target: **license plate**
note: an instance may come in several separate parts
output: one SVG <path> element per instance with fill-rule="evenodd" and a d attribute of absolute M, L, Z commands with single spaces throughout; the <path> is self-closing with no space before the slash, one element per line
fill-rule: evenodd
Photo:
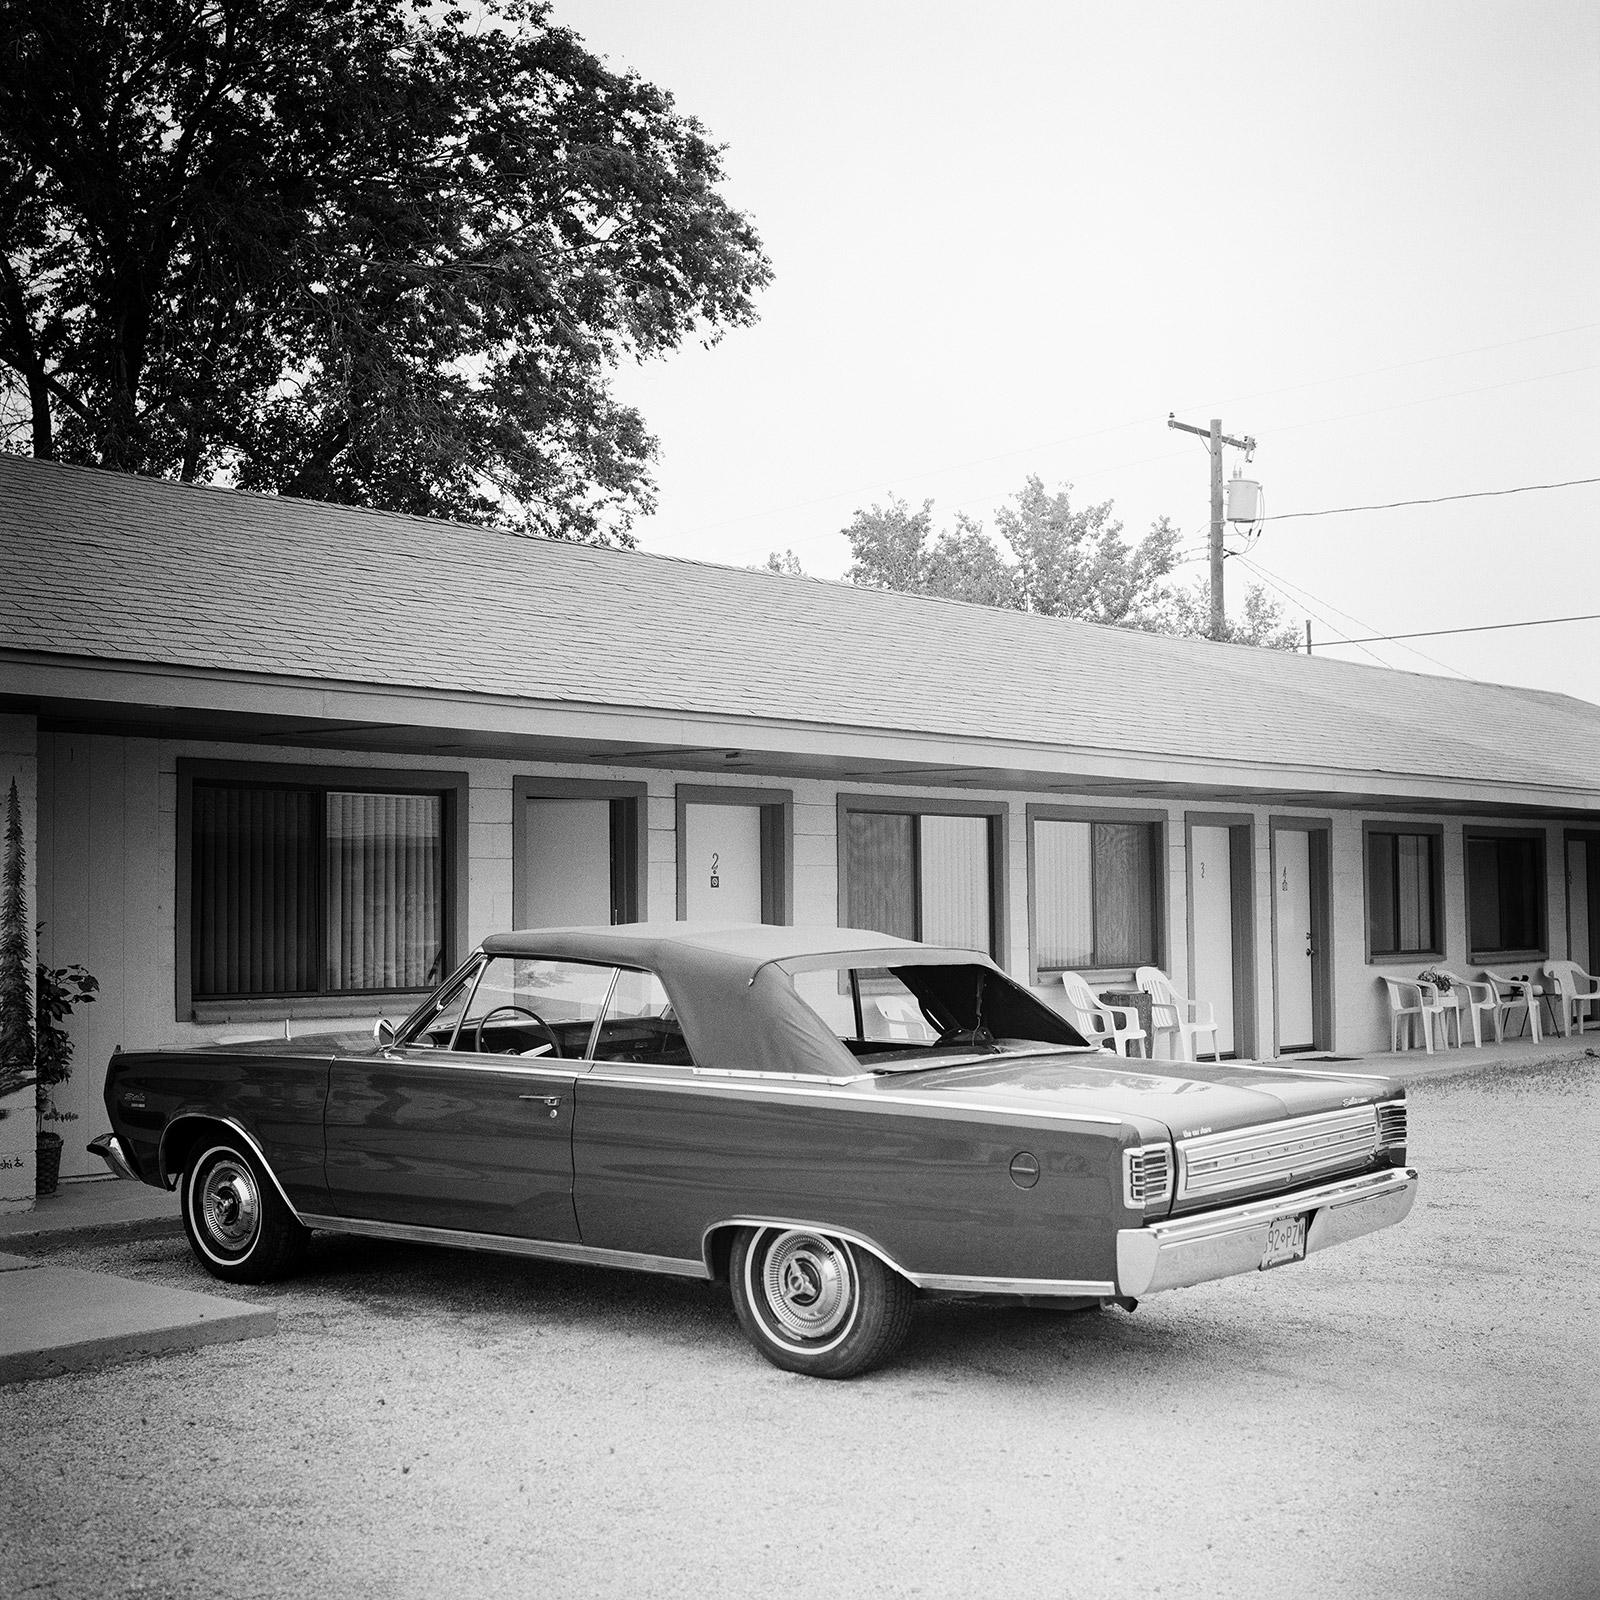
<path fill-rule="evenodd" d="M 1303 1214 L 1273 1219 L 1269 1224 L 1266 1245 L 1260 1264 L 1262 1270 L 1302 1260 L 1306 1252 L 1306 1218 Z"/>

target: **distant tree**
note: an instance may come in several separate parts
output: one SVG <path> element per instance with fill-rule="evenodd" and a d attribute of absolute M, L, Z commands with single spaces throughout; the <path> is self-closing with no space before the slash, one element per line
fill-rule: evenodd
<path fill-rule="evenodd" d="M 789 576 L 805 576 L 804 571 L 792 548 L 781 552 L 770 552 L 765 562 L 753 570 L 769 571 Z"/>
<path fill-rule="evenodd" d="M 996 514 L 997 527 L 1018 558 L 1018 586 L 1023 608 L 1044 615 L 1069 617 L 1127 627 L 1164 631 L 1167 595 L 1163 582 L 1176 566 L 1181 535 L 1162 517 L 1135 546 L 1125 542 L 1110 500 L 1075 511 L 1070 504 L 1069 486 L 1051 495 L 1037 476 L 1028 477 L 1013 506 L 1002 507 Z"/>
<path fill-rule="evenodd" d="M 977 522 L 958 513 L 954 531 L 934 531 L 931 499 L 914 512 L 905 500 L 892 496 L 887 507 L 875 504 L 869 511 L 857 511 L 845 534 L 851 545 L 853 561 L 845 577 L 857 585 L 963 600 L 994 606 L 1020 608 L 1015 572 Z"/>
<path fill-rule="evenodd" d="M 639 413 L 610 394 L 612 369 L 754 320 L 753 297 L 771 275 L 752 224 L 720 198 L 721 152 L 663 90 L 605 66 L 537 0 L 223 0 L 0 0 L 0 415 L 35 456 L 576 537 L 625 541 L 630 517 L 651 504 L 653 442 Z"/>
<path fill-rule="evenodd" d="M 1302 641 L 1302 633 L 1286 616 L 1282 606 L 1259 585 L 1246 583 L 1240 616 L 1226 618 L 1226 642 L 1296 652 Z M 1210 637 L 1210 583 L 1201 579 L 1189 588 L 1174 591 L 1171 597 L 1171 626 L 1160 630 L 1184 636 Z"/>
<path fill-rule="evenodd" d="M 854 556 L 846 577 L 853 583 L 1168 634 L 1206 636 L 1209 628 L 1208 587 L 1184 590 L 1168 582 L 1177 565 L 1181 536 L 1167 518 L 1159 518 L 1137 544 L 1128 544 L 1110 501 L 1074 510 L 1068 486 L 1051 494 L 1036 475 L 1029 477 L 1011 505 L 1000 508 L 995 520 L 1013 560 L 976 520 L 958 511 L 953 530 L 936 530 L 931 499 L 915 511 L 899 497 L 857 513 L 844 532 Z M 1251 584 L 1246 590 L 1241 621 L 1229 623 L 1229 638 L 1238 642 L 1292 650 L 1299 636 L 1264 590 Z"/>

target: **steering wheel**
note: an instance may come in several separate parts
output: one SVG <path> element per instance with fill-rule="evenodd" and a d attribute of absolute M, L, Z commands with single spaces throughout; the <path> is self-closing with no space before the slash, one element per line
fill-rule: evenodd
<path fill-rule="evenodd" d="M 532 1010 L 521 1005 L 505 1004 L 494 1008 L 478 1020 L 474 1033 L 473 1052 L 483 1054 L 483 1037 L 486 1024 L 494 1017 L 502 1013 L 512 1013 L 524 1015 L 540 1028 L 549 1039 L 554 1057 L 561 1058 L 563 1054 L 559 1038 L 550 1024 Z M 522 1052 L 512 1051 L 498 1053 L 517 1054 Z"/>

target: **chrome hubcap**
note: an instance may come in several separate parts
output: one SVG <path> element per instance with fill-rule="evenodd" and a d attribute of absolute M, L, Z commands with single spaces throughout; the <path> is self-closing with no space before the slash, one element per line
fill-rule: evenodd
<path fill-rule="evenodd" d="M 846 1251 L 825 1238 L 808 1233 L 792 1232 L 781 1234 L 769 1248 L 762 1266 L 762 1289 L 775 1322 L 790 1336 L 812 1340 L 830 1336 L 850 1315 L 854 1294 L 854 1274 Z"/>
<path fill-rule="evenodd" d="M 199 1199 L 199 1212 L 211 1237 L 221 1246 L 230 1250 L 241 1250 L 254 1238 L 260 1219 L 260 1196 L 252 1173 L 240 1162 L 225 1158 L 215 1163 L 206 1174 Z"/>

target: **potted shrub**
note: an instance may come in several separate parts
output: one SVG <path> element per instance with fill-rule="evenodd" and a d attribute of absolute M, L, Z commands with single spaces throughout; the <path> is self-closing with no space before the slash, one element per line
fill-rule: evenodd
<path fill-rule="evenodd" d="M 93 1002 L 99 982 L 79 963 L 53 969 L 40 964 L 36 968 L 35 1069 L 36 1110 L 38 1118 L 36 1194 L 56 1192 L 63 1138 L 46 1123 L 76 1120 L 76 1113 L 57 1113 L 53 1103 L 53 1089 L 70 1078 L 73 1046 L 64 1024 L 78 1006 Z"/>

